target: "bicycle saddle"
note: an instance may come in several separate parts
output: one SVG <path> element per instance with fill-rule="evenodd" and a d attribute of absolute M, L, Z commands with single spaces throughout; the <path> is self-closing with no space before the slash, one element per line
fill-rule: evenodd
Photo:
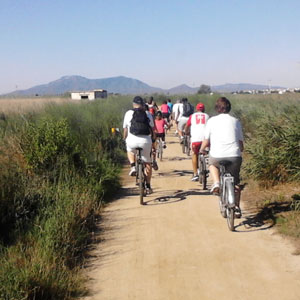
<path fill-rule="evenodd" d="M 144 149 L 140 147 L 137 147 L 136 150 L 138 150 L 142 151 Z"/>
<path fill-rule="evenodd" d="M 219 164 L 225 166 L 230 166 L 228 165 L 232 164 L 232 162 L 228 160 L 223 160 L 219 162 Z"/>

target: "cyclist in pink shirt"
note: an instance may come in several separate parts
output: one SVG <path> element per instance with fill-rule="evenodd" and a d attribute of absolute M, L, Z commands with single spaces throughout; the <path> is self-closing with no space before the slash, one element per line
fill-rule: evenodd
<path fill-rule="evenodd" d="M 169 127 L 169 125 L 163 117 L 162 112 L 158 111 L 156 114 L 155 121 L 155 127 L 154 131 L 155 131 L 156 138 L 161 138 L 163 142 L 163 147 L 166 148 L 165 139 L 165 127 Z M 156 151 L 153 151 L 153 167 L 156 171 L 158 169 L 156 161 Z"/>
<path fill-rule="evenodd" d="M 162 118 L 167 120 L 169 123 L 170 109 L 168 105 L 166 99 L 161 106 L 160 109 L 162 113 Z"/>

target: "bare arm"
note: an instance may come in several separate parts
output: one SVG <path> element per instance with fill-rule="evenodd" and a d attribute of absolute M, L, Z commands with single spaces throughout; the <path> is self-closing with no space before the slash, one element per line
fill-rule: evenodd
<path fill-rule="evenodd" d="M 123 129 L 123 139 L 125 140 L 127 138 L 128 134 L 128 128 L 127 127 Z"/>
<path fill-rule="evenodd" d="M 200 150 L 200 153 L 206 153 L 205 149 L 209 146 L 209 141 L 210 140 L 206 139 L 202 142 Z"/>

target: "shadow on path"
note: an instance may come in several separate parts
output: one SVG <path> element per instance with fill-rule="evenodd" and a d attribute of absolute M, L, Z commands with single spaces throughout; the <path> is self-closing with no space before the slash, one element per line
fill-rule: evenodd
<path fill-rule="evenodd" d="M 249 213 L 245 215 L 245 219 L 236 226 L 235 229 L 238 232 L 250 232 L 262 230 L 266 230 L 272 228 L 276 223 L 276 219 L 278 214 L 285 212 L 290 210 L 290 202 L 286 201 L 287 202 L 273 202 L 264 207 L 256 213 Z M 241 227 L 245 227 L 245 230 L 241 230 Z"/>

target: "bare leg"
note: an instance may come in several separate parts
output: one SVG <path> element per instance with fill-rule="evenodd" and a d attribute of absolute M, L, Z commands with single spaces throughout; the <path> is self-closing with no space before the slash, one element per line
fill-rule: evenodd
<path fill-rule="evenodd" d="M 216 167 L 212 165 L 210 165 L 209 168 L 210 173 L 212 177 L 213 181 L 214 184 L 218 182 L 220 182 L 219 173 L 219 169 Z"/>
<path fill-rule="evenodd" d="M 240 203 L 241 191 L 239 186 L 235 186 L 235 200 L 236 206 L 240 207 Z"/>
<path fill-rule="evenodd" d="M 130 164 L 135 163 L 135 154 L 131 152 L 127 152 L 127 156 L 130 163 Z"/>
<path fill-rule="evenodd" d="M 192 164 L 194 176 L 198 175 L 197 174 L 198 164 L 198 155 L 193 153 L 192 156 Z"/>
<path fill-rule="evenodd" d="M 152 169 L 151 163 L 145 163 L 146 169 L 145 167 L 146 182 L 148 184 L 150 184 L 151 183 Z"/>

